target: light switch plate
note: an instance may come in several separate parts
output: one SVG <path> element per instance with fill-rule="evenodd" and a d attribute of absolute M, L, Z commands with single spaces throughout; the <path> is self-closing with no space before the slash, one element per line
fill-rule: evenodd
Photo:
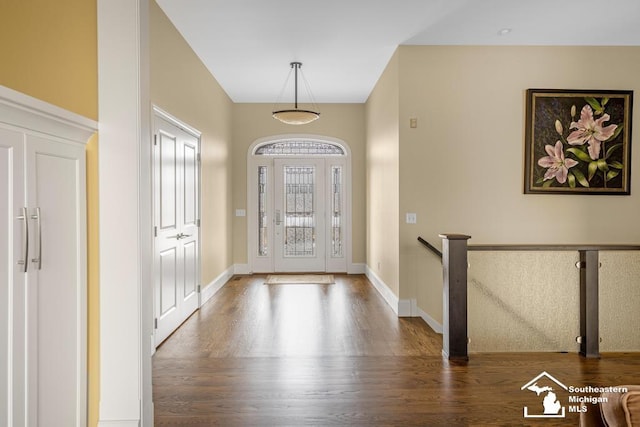
<path fill-rule="evenodd" d="M 246 210 L 244 209 L 236 209 L 235 214 L 236 217 L 245 217 L 246 215 Z"/>
<path fill-rule="evenodd" d="M 411 224 L 416 224 L 417 222 L 417 214 L 415 213 L 406 213 L 406 223 Z"/>

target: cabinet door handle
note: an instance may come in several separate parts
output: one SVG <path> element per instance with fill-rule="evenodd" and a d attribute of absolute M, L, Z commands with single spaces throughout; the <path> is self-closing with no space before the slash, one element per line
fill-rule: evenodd
<path fill-rule="evenodd" d="M 29 239 L 28 232 L 28 212 L 26 207 L 21 208 L 22 215 L 18 215 L 17 219 L 23 221 L 23 248 L 24 252 L 23 253 L 24 257 L 22 260 L 18 260 L 17 265 L 24 265 L 23 272 L 26 273 L 28 266 Z"/>
<path fill-rule="evenodd" d="M 31 220 L 32 219 L 36 220 L 37 230 L 38 253 L 37 258 L 32 259 L 31 261 L 37 264 L 37 269 L 41 271 L 42 261 L 42 243 L 41 216 L 40 209 L 38 206 L 35 210 L 35 214 L 31 216 Z"/>

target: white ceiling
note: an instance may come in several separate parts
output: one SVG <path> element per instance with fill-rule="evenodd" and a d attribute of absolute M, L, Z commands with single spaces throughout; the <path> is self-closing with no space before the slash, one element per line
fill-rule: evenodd
<path fill-rule="evenodd" d="M 303 62 L 302 71 L 318 103 L 364 103 L 398 45 L 640 45 L 640 0 L 315 0 L 156 0 L 160 6 L 234 102 L 257 102 L 274 103 L 281 93 L 292 61 Z M 293 82 L 289 81 L 282 102 L 293 100 Z M 503 27 L 513 30 L 505 35 L 497 34 Z M 300 101 L 304 102 L 304 91 L 300 90 Z"/>

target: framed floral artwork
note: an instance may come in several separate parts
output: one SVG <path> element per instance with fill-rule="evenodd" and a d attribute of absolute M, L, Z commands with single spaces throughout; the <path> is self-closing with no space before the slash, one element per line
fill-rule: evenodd
<path fill-rule="evenodd" d="M 526 99 L 525 158 L 525 194 L 589 194 L 630 195 L 630 186 L 631 127 L 633 91 L 611 90 L 578 90 L 528 89 Z"/>

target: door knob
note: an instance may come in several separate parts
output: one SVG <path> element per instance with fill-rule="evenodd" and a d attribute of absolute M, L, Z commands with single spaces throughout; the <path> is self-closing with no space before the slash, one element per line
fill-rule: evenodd
<path fill-rule="evenodd" d="M 178 234 L 171 236 L 166 237 L 169 238 L 174 238 L 178 240 L 193 236 L 190 234 L 178 233 Z"/>

